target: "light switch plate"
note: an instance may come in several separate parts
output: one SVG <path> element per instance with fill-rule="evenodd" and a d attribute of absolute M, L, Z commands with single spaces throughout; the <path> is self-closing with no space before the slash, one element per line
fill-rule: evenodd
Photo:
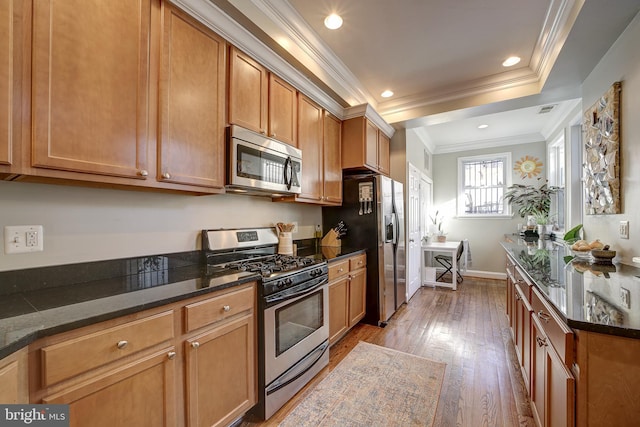
<path fill-rule="evenodd" d="M 43 225 L 30 225 L 26 226 L 4 226 L 4 249 L 6 254 L 23 253 L 36 252 L 43 251 Z"/>
<path fill-rule="evenodd" d="M 629 221 L 620 221 L 619 226 L 619 237 L 623 239 L 629 239 Z"/>

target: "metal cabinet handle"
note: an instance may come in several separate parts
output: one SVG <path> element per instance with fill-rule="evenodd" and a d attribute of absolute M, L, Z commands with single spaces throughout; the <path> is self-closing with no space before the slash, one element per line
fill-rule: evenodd
<path fill-rule="evenodd" d="M 117 343 L 117 348 L 119 349 L 123 349 L 127 347 L 128 343 L 128 341 L 124 340 L 122 340 Z"/>
<path fill-rule="evenodd" d="M 550 316 L 547 314 L 542 310 L 540 310 L 537 314 L 538 318 L 548 323 Z"/>
<path fill-rule="evenodd" d="M 165 179 L 170 179 L 171 177 L 170 173 L 166 172 L 164 173 L 163 173 L 162 177 Z"/>
<path fill-rule="evenodd" d="M 171 360 L 175 359 L 176 355 L 176 352 L 174 351 L 170 351 L 167 355 L 168 359 Z"/>
<path fill-rule="evenodd" d="M 345 269 L 341 268 L 337 271 L 340 273 L 344 271 L 344 270 Z"/>
<path fill-rule="evenodd" d="M 223 307 L 223 311 L 225 312 L 229 312 L 231 308 L 229 305 L 224 305 Z"/>
<path fill-rule="evenodd" d="M 148 171 L 143 169 L 138 172 L 139 175 L 144 177 L 148 176 Z"/>
<path fill-rule="evenodd" d="M 543 347 L 548 345 L 546 340 L 545 338 L 537 337 L 536 336 L 536 340 L 537 342 L 539 347 Z"/>
<path fill-rule="evenodd" d="M 191 344 L 192 348 L 197 349 L 199 348 L 200 344 L 200 343 L 196 341 Z"/>
<path fill-rule="evenodd" d="M 516 294 L 515 297 L 516 300 L 520 300 L 522 299 L 520 295 L 518 294 Z"/>

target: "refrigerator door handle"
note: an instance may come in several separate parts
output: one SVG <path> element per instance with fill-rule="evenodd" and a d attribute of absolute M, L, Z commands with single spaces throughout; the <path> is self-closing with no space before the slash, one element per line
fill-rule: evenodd
<path fill-rule="evenodd" d="M 391 241 L 395 246 L 398 242 L 398 220 L 397 215 L 394 211 L 391 215 L 392 227 L 392 239 Z"/>

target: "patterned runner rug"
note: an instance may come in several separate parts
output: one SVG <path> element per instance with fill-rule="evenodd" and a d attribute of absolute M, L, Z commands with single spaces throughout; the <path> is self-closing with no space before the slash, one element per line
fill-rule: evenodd
<path fill-rule="evenodd" d="M 285 427 L 350 426 L 382 427 L 397 426 L 432 426 L 446 365 L 417 356 L 361 341 L 338 365 L 285 419 L 279 426 Z"/>

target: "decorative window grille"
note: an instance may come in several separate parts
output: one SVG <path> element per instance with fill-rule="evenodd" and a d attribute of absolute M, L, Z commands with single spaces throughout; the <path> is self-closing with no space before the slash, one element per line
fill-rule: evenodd
<path fill-rule="evenodd" d="M 500 216 L 509 214 L 503 198 L 507 188 L 510 184 L 510 175 L 511 165 L 509 152 L 495 155 L 459 158 L 459 193 L 458 214 L 462 216 L 482 216 L 495 215 Z"/>

